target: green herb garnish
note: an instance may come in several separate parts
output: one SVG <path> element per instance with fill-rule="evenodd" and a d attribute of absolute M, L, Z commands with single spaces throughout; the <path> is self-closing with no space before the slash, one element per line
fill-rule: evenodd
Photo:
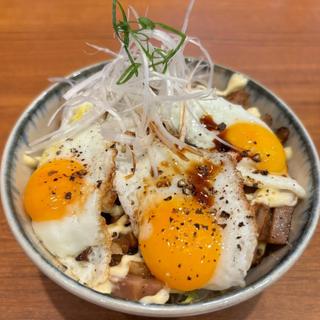
<path fill-rule="evenodd" d="M 116 84 L 123 84 L 133 77 L 133 75 L 138 76 L 139 68 L 141 67 L 141 63 L 137 62 L 130 52 L 130 40 L 133 38 L 139 46 L 146 56 L 150 64 L 149 65 L 153 70 L 158 71 L 165 73 L 168 67 L 170 61 L 182 46 L 187 36 L 183 32 L 179 31 L 172 27 L 162 23 L 153 21 L 146 17 L 139 17 L 137 21 L 128 21 L 126 14 L 121 4 L 118 0 L 113 0 L 112 9 L 112 21 L 114 30 L 116 35 L 122 43 L 127 54 L 131 64 L 122 74 Z M 149 30 L 153 30 L 158 27 L 179 36 L 180 40 L 176 47 L 167 51 L 155 46 L 150 46 L 150 38 L 144 31 Z M 117 8 L 118 8 L 122 17 L 122 20 L 117 20 Z"/>

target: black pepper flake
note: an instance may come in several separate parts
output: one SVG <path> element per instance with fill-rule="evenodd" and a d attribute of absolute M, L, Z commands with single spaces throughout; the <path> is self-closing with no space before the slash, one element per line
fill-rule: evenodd
<path fill-rule="evenodd" d="M 189 215 L 190 211 L 189 209 L 185 208 L 184 207 L 183 212 L 187 215 Z"/>
<path fill-rule="evenodd" d="M 260 174 L 266 176 L 269 174 L 268 170 L 256 170 L 252 172 L 255 174 Z"/>
<path fill-rule="evenodd" d="M 189 275 L 187 278 L 188 281 L 192 280 L 192 279 Z"/>
<path fill-rule="evenodd" d="M 248 157 L 249 155 L 249 151 L 247 150 L 242 151 L 240 154 L 242 157 Z"/>
<path fill-rule="evenodd" d="M 100 187 L 102 183 L 102 180 L 97 180 L 97 188 L 101 188 Z"/>
<path fill-rule="evenodd" d="M 91 254 L 92 250 L 92 249 L 93 248 L 89 247 L 88 248 L 81 252 L 75 259 L 77 261 L 89 261 L 89 255 Z"/>
<path fill-rule="evenodd" d="M 169 217 L 170 224 L 171 223 L 173 222 L 173 218 L 171 217 Z"/>
<path fill-rule="evenodd" d="M 168 197 L 164 199 L 164 201 L 168 201 L 172 200 L 172 196 L 168 196 Z"/>
<path fill-rule="evenodd" d="M 221 218 L 228 219 L 230 218 L 230 214 L 223 210 L 220 215 Z"/>
<path fill-rule="evenodd" d="M 244 225 L 243 221 L 242 223 L 241 221 L 238 225 L 238 227 L 243 227 Z"/>
<path fill-rule="evenodd" d="M 228 224 L 218 224 L 223 230 L 227 225 Z"/>
<path fill-rule="evenodd" d="M 72 197 L 72 193 L 71 192 L 67 192 L 67 194 L 66 192 L 64 197 L 66 200 L 70 200 Z"/>
<path fill-rule="evenodd" d="M 237 244 L 237 248 L 239 249 L 240 252 L 242 249 L 242 248 L 240 244 Z"/>
<path fill-rule="evenodd" d="M 195 187 L 192 185 L 188 185 L 182 188 L 182 190 L 183 194 L 188 195 L 193 195 L 195 192 Z"/>
<path fill-rule="evenodd" d="M 167 179 L 164 178 L 162 179 L 156 183 L 157 188 L 168 187 L 172 186 L 171 185 L 171 181 Z"/>
<path fill-rule="evenodd" d="M 58 181 L 58 178 L 54 178 L 53 181 Z"/>
<path fill-rule="evenodd" d="M 227 127 L 225 123 L 223 123 L 223 122 L 219 124 L 217 128 L 219 131 L 224 131 L 226 128 Z"/>
<path fill-rule="evenodd" d="M 197 168 L 197 170 L 200 176 L 205 177 L 207 177 L 209 173 L 209 167 L 206 165 L 199 165 Z"/>
<path fill-rule="evenodd" d="M 256 162 L 261 162 L 261 157 L 259 153 L 257 153 L 252 156 L 252 160 Z"/>
<path fill-rule="evenodd" d="M 184 179 L 180 179 L 177 183 L 177 185 L 180 189 L 181 188 L 187 185 L 187 183 Z"/>
<path fill-rule="evenodd" d="M 199 223 L 195 223 L 194 225 L 199 231 L 200 227 L 200 224 Z"/>
<path fill-rule="evenodd" d="M 181 264 L 178 264 L 178 268 L 181 268 Z"/>

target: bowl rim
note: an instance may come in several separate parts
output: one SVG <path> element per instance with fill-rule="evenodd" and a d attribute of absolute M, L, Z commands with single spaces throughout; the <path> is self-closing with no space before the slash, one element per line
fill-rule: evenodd
<path fill-rule="evenodd" d="M 10 167 L 10 158 L 15 148 L 14 142 L 19 129 L 27 119 L 28 115 L 34 111 L 39 103 L 46 98 L 46 95 L 56 89 L 59 84 L 54 84 L 43 90 L 29 105 L 21 114 L 10 133 L 5 146 L 2 157 L 0 179 L 1 177 L 1 197 L 5 215 L 11 230 L 14 236 L 27 255 L 40 270 L 53 281 L 68 291 L 79 297 L 98 305 L 116 311 L 143 316 L 164 317 L 185 316 L 189 316 L 202 314 L 220 310 L 242 302 L 258 294 L 267 287 L 277 280 L 296 262 L 303 252 L 314 234 L 319 217 L 320 211 L 320 196 L 319 157 L 315 146 L 309 134 L 299 119 L 287 104 L 281 99 L 260 83 L 252 78 L 248 77 L 250 81 L 266 93 L 277 102 L 285 113 L 285 117 L 289 117 L 299 130 L 299 135 L 307 142 L 310 153 L 310 157 L 313 161 L 313 171 L 317 189 L 313 196 L 313 204 L 311 209 L 310 216 L 294 249 L 286 254 L 285 259 L 282 259 L 278 265 L 264 276 L 248 286 L 217 297 L 211 301 L 197 303 L 190 305 L 146 305 L 136 302 L 121 300 L 95 291 L 85 286 L 70 278 L 47 261 L 35 248 L 30 241 L 24 234 L 15 215 L 12 204 L 10 200 L 10 190 L 8 182 L 8 178 Z M 105 61 L 87 66 L 71 73 L 65 78 L 76 78 L 89 71 L 95 68 L 101 68 L 109 61 Z M 237 72 L 230 68 L 220 65 L 216 66 L 231 71 L 232 73 Z"/>

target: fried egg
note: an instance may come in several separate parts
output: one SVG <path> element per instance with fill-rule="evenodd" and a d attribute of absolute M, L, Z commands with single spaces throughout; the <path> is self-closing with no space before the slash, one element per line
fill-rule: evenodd
<path fill-rule="evenodd" d="M 185 116 L 184 123 L 186 127 L 186 141 L 193 145 L 200 148 L 209 149 L 215 146 L 215 140 L 218 135 L 227 142 L 240 151 L 248 151 L 250 156 L 259 155 L 260 161 L 257 167 L 261 170 L 267 170 L 271 173 L 279 175 L 286 174 L 287 172 L 286 158 L 283 146 L 277 137 L 269 127 L 260 119 L 240 106 L 231 103 L 221 97 L 215 97 L 213 96 L 203 100 L 187 102 L 185 106 L 177 105 L 167 109 L 165 105 L 160 108 L 160 113 L 168 129 L 176 133 L 180 131 L 180 122 L 181 108 L 186 108 L 184 115 Z"/>
<path fill-rule="evenodd" d="M 255 162 L 246 157 L 237 165 L 237 169 L 241 174 L 244 180 L 244 184 L 248 186 L 254 186 L 268 190 L 272 188 L 274 192 L 272 198 L 260 192 L 253 196 L 253 202 L 267 203 L 273 206 L 278 205 L 291 205 L 297 202 L 297 198 L 304 198 L 306 193 L 296 180 L 289 177 L 286 163 L 287 159 L 285 149 L 273 131 L 257 116 L 238 105 L 233 104 L 221 97 L 213 97 L 206 99 L 192 102 L 191 105 L 186 104 L 185 120 L 186 132 L 186 140 L 193 145 L 200 148 L 209 149 L 215 146 L 217 135 L 232 146 L 239 151 L 245 151 L 249 157 L 258 156 L 259 161 Z M 182 106 L 177 106 L 171 109 L 167 108 L 159 108 L 167 127 L 174 133 L 178 132 L 180 115 Z M 267 176 L 260 173 L 267 173 Z"/>
<path fill-rule="evenodd" d="M 34 171 L 29 180 L 24 193 L 24 205 L 26 212 L 32 219 L 32 226 L 36 235 L 47 249 L 67 268 L 67 274 L 82 283 L 94 288 L 108 279 L 108 267 L 110 260 L 110 251 L 111 239 L 104 220 L 100 214 L 104 195 L 110 191 L 111 181 L 114 165 L 115 150 L 106 148 L 106 144 L 100 132 L 100 124 L 96 123 L 76 136 L 52 145 L 43 152 L 38 168 Z"/>
<path fill-rule="evenodd" d="M 158 176 L 152 176 L 149 157 L 145 155 L 136 160 L 136 167 L 133 175 L 131 159 L 124 153 L 119 153 L 116 160 L 116 170 L 114 185 L 123 208 L 135 226 L 135 231 L 138 236 L 140 252 L 146 264 L 154 276 L 165 283 L 169 288 L 181 291 L 190 291 L 195 289 L 204 288 L 215 290 L 222 290 L 235 286 L 242 286 L 247 272 L 250 267 L 257 242 L 257 238 L 255 222 L 251 208 L 244 195 L 240 176 L 236 170 L 234 160 L 227 154 L 222 154 L 215 152 L 202 154 L 202 156 L 186 153 L 180 158 L 158 142 L 152 145 L 150 152 L 153 156 L 152 162 L 158 168 Z"/>

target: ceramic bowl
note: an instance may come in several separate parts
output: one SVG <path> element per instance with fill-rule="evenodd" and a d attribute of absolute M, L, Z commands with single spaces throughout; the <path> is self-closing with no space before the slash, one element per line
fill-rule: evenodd
<path fill-rule="evenodd" d="M 279 249 L 269 256 L 263 259 L 262 263 L 249 271 L 244 288 L 236 288 L 220 294 L 212 294 L 200 301 L 187 305 L 168 304 L 164 305 L 146 305 L 114 298 L 97 292 L 78 283 L 64 274 L 55 263 L 53 258 L 42 246 L 34 235 L 29 218 L 25 215 L 22 204 L 21 195 L 32 170 L 21 161 L 29 142 L 53 129 L 47 127 L 48 119 L 62 102 L 62 95 L 68 88 L 68 84 L 56 84 L 47 89 L 31 103 L 18 120 L 9 137 L 3 154 L 1 174 L 1 193 L 3 206 L 8 222 L 15 237 L 25 252 L 38 267 L 51 279 L 70 292 L 86 300 L 106 308 L 131 314 L 147 316 L 168 317 L 203 314 L 229 307 L 255 296 L 282 276 L 297 260 L 305 249 L 315 230 L 319 214 L 319 162 L 316 149 L 308 133 L 300 121 L 290 108 L 279 98 L 254 80 L 250 80 L 245 90 L 250 94 L 250 104 L 259 108 L 262 113 L 269 113 L 273 118 L 273 127 L 285 126 L 289 128 L 291 133 L 288 143 L 293 149 L 293 158 L 288 162 L 290 174 L 307 190 L 307 198 L 300 202 L 295 210 L 292 222 L 292 231 L 290 235 L 289 244 Z M 226 85 L 228 80 L 234 71 L 221 66 L 216 66 L 214 80 L 216 87 L 222 90 Z M 101 69 L 106 62 L 87 67 L 70 75 L 69 79 L 80 81 Z"/>

